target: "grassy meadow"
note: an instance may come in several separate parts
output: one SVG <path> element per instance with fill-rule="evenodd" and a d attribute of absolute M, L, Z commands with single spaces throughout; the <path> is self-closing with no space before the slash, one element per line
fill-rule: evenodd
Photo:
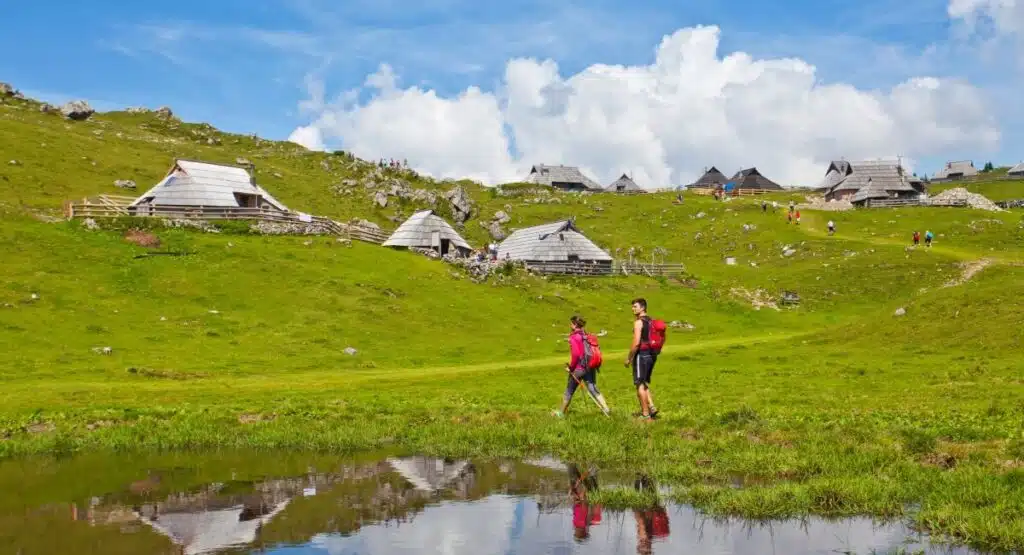
<path fill-rule="evenodd" d="M 377 209 L 365 193 L 339 194 L 332 185 L 374 173 L 374 166 L 351 159 L 140 114 L 112 113 L 78 124 L 39 112 L 31 102 L 0 103 L 0 257 L 0 458 L 106 451 L 131 452 L 250 449 L 355 453 L 384 449 L 457 457 L 520 457 L 545 454 L 603 466 L 642 468 L 684 500 L 715 514 L 775 519 L 806 514 L 903 516 L 939 536 L 985 548 L 1024 548 L 1024 391 L 1021 364 L 1024 244 L 1021 211 L 990 213 L 964 209 L 924 208 L 804 214 L 800 227 L 750 197 L 723 203 L 691 195 L 607 196 L 504 194 L 464 181 L 476 207 L 464 233 L 474 246 L 488 240 L 484 225 L 497 209 L 509 212 L 512 229 L 574 216 L 583 232 L 612 254 L 649 259 L 656 247 L 688 269 L 681 277 L 544 278 L 514 271 L 474 284 L 462 270 L 414 254 L 326 237 L 268 237 L 234 224 L 215 234 L 124 222 L 93 232 L 79 222 L 51 221 L 65 199 L 117 192 L 113 179 L 135 179 L 142 191 L 161 177 L 176 156 L 228 162 L 242 156 L 257 163 L 259 182 L 291 208 L 339 219 L 366 218 L 386 227 L 418 207 L 405 201 Z M 693 324 L 694 330 L 671 329 L 651 387 L 662 417 L 652 424 L 633 420 L 637 400 L 623 359 L 630 327 L 629 299 L 646 296 L 656 317 Z M 584 313 L 607 355 L 598 383 L 614 411 L 606 420 L 584 396 L 577 396 L 567 420 L 551 418 L 565 385 L 567 319 L 574 312 Z M 125 230 L 146 225 L 162 241 L 158 255 L 123 239 Z M 453 184 L 385 171 L 418 187 L 447 191 Z M 913 230 L 935 232 L 935 247 L 908 249 Z M 773 307 L 783 290 L 800 294 L 799 307 Z M 837 222 L 837 236 L 824 233 L 829 218 Z M 782 205 L 797 194 L 769 195 Z"/>

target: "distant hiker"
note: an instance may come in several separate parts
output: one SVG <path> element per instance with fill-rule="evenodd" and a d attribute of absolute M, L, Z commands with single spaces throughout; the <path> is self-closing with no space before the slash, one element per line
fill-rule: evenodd
<path fill-rule="evenodd" d="M 799 211 L 798 209 L 795 213 L 795 222 L 798 226 L 799 225 L 801 216 Z"/>
<path fill-rule="evenodd" d="M 925 235 L 925 244 L 928 248 L 932 245 L 933 237 L 934 237 L 931 231 L 930 230 L 926 230 Z"/>
<path fill-rule="evenodd" d="M 829 236 L 830 235 L 834 235 L 835 233 L 835 225 L 834 221 L 830 220 L 829 220 L 828 224 L 827 222 Z"/>
<path fill-rule="evenodd" d="M 656 418 L 658 412 L 654 405 L 650 389 L 651 375 L 664 342 L 665 332 L 665 323 L 660 320 L 652 320 L 647 313 L 647 302 L 643 297 L 632 300 L 632 310 L 635 317 L 631 347 L 625 363 L 626 367 L 633 366 L 633 380 L 637 390 L 637 396 L 642 410 L 637 416 L 648 420 Z"/>
<path fill-rule="evenodd" d="M 793 220 L 793 212 L 791 211 L 789 212 L 787 212 L 787 224 L 791 224 Z"/>
<path fill-rule="evenodd" d="M 763 200 L 762 199 L 761 205 L 763 214 L 767 212 L 767 201 Z"/>
<path fill-rule="evenodd" d="M 574 394 L 580 382 L 585 385 L 604 413 L 608 414 L 610 410 L 603 396 L 598 389 L 596 384 L 597 376 L 602 360 L 596 337 L 585 331 L 586 321 L 579 315 L 573 315 L 570 319 L 571 331 L 569 339 L 571 357 L 570 362 L 565 366 L 569 374 L 566 389 L 564 393 L 561 409 L 554 412 L 555 416 L 564 417 Z"/>
<path fill-rule="evenodd" d="M 914 231 L 913 234 L 913 244 L 914 246 L 918 246 L 920 244 L 921 236 L 919 231 Z"/>
<path fill-rule="evenodd" d="M 795 208 L 795 204 L 794 201 L 791 200 L 789 203 L 789 212 L 794 212 Z"/>
<path fill-rule="evenodd" d="M 778 208 L 778 202 L 773 200 L 772 203 L 773 212 L 777 212 Z"/>

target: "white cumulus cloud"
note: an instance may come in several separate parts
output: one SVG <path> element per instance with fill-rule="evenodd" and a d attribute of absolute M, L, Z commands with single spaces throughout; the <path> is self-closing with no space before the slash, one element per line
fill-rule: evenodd
<path fill-rule="evenodd" d="M 990 22 L 997 33 L 1006 34 L 1024 34 L 1024 1 L 1016 0 L 950 0 L 947 11 L 951 19 L 962 20 L 973 28 L 981 21 Z"/>
<path fill-rule="evenodd" d="M 336 141 L 358 156 L 404 158 L 416 169 L 437 177 L 468 177 L 492 184 L 523 178 L 530 165 L 539 163 L 577 165 L 605 185 L 627 171 L 644 187 L 663 187 L 693 182 L 711 164 L 728 174 L 754 165 L 771 178 L 786 185 L 812 185 L 819 181 L 829 160 L 902 156 L 913 158 L 943 155 L 961 148 L 984 149 L 999 144 L 999 128 L 982 92 L 965 82 L 925 77 L 911 79 L 886 90 L 861 90 L 848 84 L 819 82 L 814 67 L 799 59 L 756 59 L 742 52 L 719 54 L 719 29 L 711 25 L 683 29 L 663 38 L 650 65 L 627 66 L 594 64 L 574 75 L 563 76 L 554 60 L 514 59 L 508 62 L 501 85 L 491 92 L 474 86 L 448 98 L 418 87 L 402 88 L 387 65 L 366 80 L 362 102 L 358 90 L 347 95 L 345 101 L 323 105 L 312 125 L 326 141 Z"/>
<path fill-rule="evenodd" d="M 323 139 L 322 133 L 320 128 L 316 126 L 300 126 L 291 133 L 287 140 L 290 142 L 298 144 L 310 150 L 325 150 L 325 145 Z"/>

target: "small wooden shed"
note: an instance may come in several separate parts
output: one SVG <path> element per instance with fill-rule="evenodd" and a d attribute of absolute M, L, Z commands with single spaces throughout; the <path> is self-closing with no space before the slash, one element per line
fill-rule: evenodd
<path fill-rule="evenodd" d="M 382 245 L 386 247 L 408 248 L 412 247 L 436 250 L 440 255 L 455 254 L 466 256 L 471 250 L 470 246 L 451 225 L 431 210 L 424 210 L 414 214 L 399 226 Z"/>
<path fill-rule="evenodd" d="M 516 230 L 498 246 L 498 260 L 506 260 L 521 261 L 531 265 L 541 266 L 546 263 L 566 263 L 579 262 L 611 267 L 612 257 L 582 234 L 572 219 Z"/>

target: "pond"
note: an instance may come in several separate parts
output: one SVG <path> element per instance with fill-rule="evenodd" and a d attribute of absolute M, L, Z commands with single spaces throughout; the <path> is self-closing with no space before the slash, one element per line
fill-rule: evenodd
<path fill-rule="evenodd" d="M 649 477 L 602 471 L 547 459 L 522 461 L 476 461 L 379 454 L 345 458 L 316 455 L 229 452 L 205 455 L 185 454 L 129 456 L 89 455 L 65 459 L 30 459 L 0 462 L 0 554 L 35 555 L 74 554 L 174 554 L 253 553 L 287 555 L 435 554 L 703 554 L 970 553 L 967 549 L 933 546 L 901 524 L 877 524 L 868 519 L 808 520 L 765 523 L 714 520 L 687 506 L 662 501 L 645 510 L 612 510 L 591 499 L 610 488 L 658 491 Z"/>

